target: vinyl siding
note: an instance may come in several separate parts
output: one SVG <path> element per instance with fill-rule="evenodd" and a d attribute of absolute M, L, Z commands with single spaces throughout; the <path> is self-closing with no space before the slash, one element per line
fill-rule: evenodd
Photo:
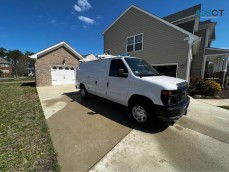
<path fill-rule="evenodd" d="M 193 56 L 191 66 L 191 76 L 201 76 L 201 72 L 203 59 L 205 47 L 206 30 L 207 29 L 202 29 L 204 30 L 200 30 L 194 34 L 196 35 L 200 37 L 201 37 L 201 41 L 199 51 L 196 55 Z"/>
<path fill-rule="evenodd" d="M 139 57 L 149 62 L 147 63 L 154 64 L 178 63 L 177 77 L 185 79 L 188 53 L 188 42 L 183 40 L 188 36 L 183 33 L 148 15 L 140 11 L 135 8 L 130 8 L 125 14 L 104 33 L 104 50 L 110 49 L 112 55 L 115 55 L 126 52 L 126 41 L 127 37 L 142 33 L 143 33 L 143 50 L 141 51 L 133 52 L 129 53 L 133 56 Z M 180 67 L 181 64 L 185 64 L 183 68 Z"/>

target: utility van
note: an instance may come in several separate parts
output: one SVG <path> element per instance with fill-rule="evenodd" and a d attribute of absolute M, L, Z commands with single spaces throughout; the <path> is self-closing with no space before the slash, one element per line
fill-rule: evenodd
<path fill-rule="evenodd" d="M 190 100 L 187 94 L 188 84 L 185 80 L 161 75 L 151 66 L 145 61 L 139 58 L 126 56 L 108 56 L 104 57 L 100 56 L 97 60 L 87 61 L 81 61 L 76 71 L 76 87 L 80 89 L 80 94 L 83 99 L 88 98 L 89 93 L 129 107 L 131 117 L 135 122 L 141 126 L 148 126 L 152 121 L 157 119 L 167 121 L 173 121 L 179 119 L 182 115 L 186 115 Z"/>

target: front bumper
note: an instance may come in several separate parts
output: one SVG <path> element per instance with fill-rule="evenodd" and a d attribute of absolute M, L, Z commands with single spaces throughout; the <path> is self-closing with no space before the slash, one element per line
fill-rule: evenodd
<path fill-rule="evenodd" d="M 190 99 L 188 96 L 185 100 L 177 105 L 171 107 L 157 106 L 157 116 L 159 120 L 166 121 L 172 121 L 177 120 L 184 115 L 186 115 L 189 105 L 190 101 Z"/>

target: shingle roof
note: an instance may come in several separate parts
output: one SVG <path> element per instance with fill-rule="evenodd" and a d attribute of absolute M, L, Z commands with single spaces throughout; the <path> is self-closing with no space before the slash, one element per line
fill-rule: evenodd
<path fill-rule="evenodd" d="M 197 5 L 184 10 L 178 12 L 167 16 L 163 18 L 165 20 L 169 22 L 172 22 L 186 17 L 191 16 L 197 13 L 196 12 L 196 11 L 201 9 L 201 4 L 199 4 Z"/>
<path fill-rule="evenodd" d="M 215 48 L 206 48 L 205 51 L 205 55 L 216 55 L 223 54 L 221 55 L 228 54 L 229 54 L 229 49 L 225 49 Z"/>
<path fill-rule="evenodd" d="M 0 58 L 0 63 L 3 64 L 10 64 L 10 62 L 9 62 L 5 59 L 1 57 Z"/>

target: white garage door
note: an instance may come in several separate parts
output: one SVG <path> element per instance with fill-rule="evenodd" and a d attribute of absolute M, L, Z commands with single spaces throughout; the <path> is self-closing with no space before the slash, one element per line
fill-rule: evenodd
<path fill-rule="evenodd" d="M 73 67 L 59 66 L 53 66 L 51 70 L 52 80 L 52 85 L 60 85 L 71 84 L 75 84 L 75 69 Z"/>

